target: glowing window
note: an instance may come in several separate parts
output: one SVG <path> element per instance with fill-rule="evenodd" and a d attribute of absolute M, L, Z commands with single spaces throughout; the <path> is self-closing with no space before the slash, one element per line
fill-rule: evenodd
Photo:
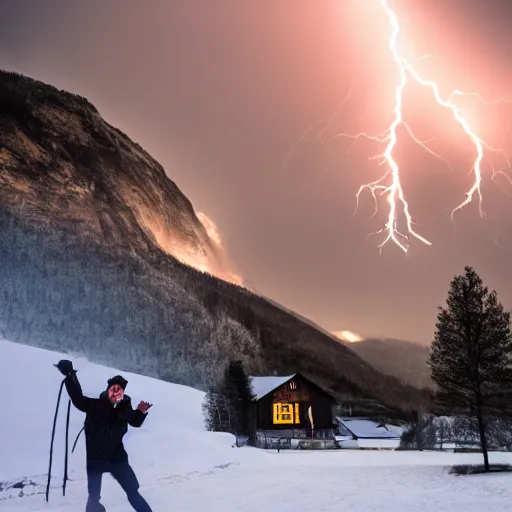
<path fill-rule="evenodd" d="M 287 403 L 273 403 L 273 424 L 300 424 L 299 404 L 297 403 L 293 404 Z"/>

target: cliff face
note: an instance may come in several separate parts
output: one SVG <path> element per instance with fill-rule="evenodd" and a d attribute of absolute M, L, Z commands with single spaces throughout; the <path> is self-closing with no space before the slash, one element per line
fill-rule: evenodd
<path fill-rule="evenodd" d="M 194 210 L 190 202 L 167 176 L 158 162 L 125 135 L 105 122 L 94 106 L 82 98 L 15 74 L 2 73 L 0 80 L 0 181 L 2 199 L 5 203 L 17 208 L 36 222 L 51 222 L 58 225 L 73 225 L 84 234 L 103 246 L 128 245 L 142 248 L 154 243 L 181 261 L 200 270 L 208 271 L 226 280 L 240 282 L 239 278 L 231 272 L 218 240 L 212 240 Z"/>
<path fill-rule="evenodd" d="M 240 281 L 230 270 L 218 240 L 208 234 L 207 218 L 203 224 L 189 202 L 154 159 L 121 132 L 107 124 L 87 100 L 26 77 L 0 71 L 0 334 L 11 340 L 81 354 L 96 362 L 203 388 L 222 371 L 229 358 L 240 358 L 253 375 L 303 373 L 344 400 L 364 397 L 379 410 L 410 410 L 429 399 L 422 393 L 374 370 L 350 349 L 306 321 L 235 284 Z M 190 267 L 211 272 L 204 274 Z"/>

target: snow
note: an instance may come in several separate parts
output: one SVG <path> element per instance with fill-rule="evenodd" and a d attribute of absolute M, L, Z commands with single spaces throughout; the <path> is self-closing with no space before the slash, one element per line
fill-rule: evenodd
<path fill-rule="evenodd" d="M 295 376 L 295 374 L 287 376 L 265 376 L 251 377 L 251 387 L 256 399 L 260 399 Z"/>
<path fill-rule="evenodd" d="M 267 509 L 283 512 L 302 510 L 332 512 L 341 510 L 358 512 L 388 510 L 395 512 L 425 511 L 448 512 L 478 512 L 510 509 L 512 474 L 475 475 L 467 477 L 448 475 L 448 469 L 452 464 L 481 463 L 482 454 L 458 454 L 443 452 L 420 452 L 339 450 L 311 451 L 266 451 L 248 447 L 232 449 L 233 435 L 205 432 L 201 408 L 203 393 L 187 387 L 167 383 L 90 363 L 84 359 L 72 358 L 85 391 L 94 396 L 102 391 L 108 378 L 120 372 L 129 380 L 127 392 L 135 403 L 146 399 L 155 404 L 141 429 L 129 429 L 125 444 L 141 486 L 140 491 L 155 511 L 179 510 L 192 512 L 210 510 L 257 512 Z M 61 376 L 52 365 L 65 355 L 0 340 L 0 482 L 16 482 L 26 478 L 38 484 L 24 489 L 26 497 L 17 497 L 21 489 L 0 489 L 0 511 L 19 512 L 74 512 L 85 509 L 86 485 L 84 439 L 82 434 L 74 454 L 70 454 L 69 473 L 66 496 L 62 497 L 64 427 L 67 398 L 64 389 L 55 441 L 50 502 L 46 503 L 44 497 L 52 423 Z M 123 492 L 111 477 L 107 475 L 103 478 L 102 501 L 109 512 L 124 512 L 130 509 Z M 84 415 L 72 408 L 70 428 L 70 444 L 82 426 Z M 491 462 L 512 462 L 512 453 L 492 453 Z"/>
<path fill-rule="evenodd" d="M 382 425 L 377 422 L 365 418 L 347 417 L 336 417 L 339 427 L 340 435 L 335 436 L 340 448 L 382 449 L 397 449 L 400 444 L 400 436 L 403 431 L 400 427 L 393 425 Z M 357 436 L 357 440 L 347 433 L 349 432 Z"/>
<path fill-rule="evenodd" d="M 394 439 L 401 436 L 398 434 L 390 431 L 383 426 L 379 426 L 380 424 L 374 421 L 359 418 L 355 419 L 338 417 L 337 419 L 343 423 L 348 429 L 358 437 L 369 438 Z"/>

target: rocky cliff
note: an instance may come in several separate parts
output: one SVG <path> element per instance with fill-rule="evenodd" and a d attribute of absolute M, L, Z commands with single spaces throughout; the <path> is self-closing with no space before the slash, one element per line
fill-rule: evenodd
<path fill-rule="evenodd" d="M 155 244 L 185 263 L 228 280 L 239 281 L 230 269 L 218 241 L 211 238 L 195 212 L 190 202 L 166 175 L 162 167 L 151 156 L 119 130 L 109 125 L 86 99 L 61 91 L 42 83 L 17 75 L 3 73 L 0 81 L 0 155 L 2 198 L 12 207 L 16 205 L 22 213 L 41 223 L 50 221 L 55 225 L 72 225 L 102 246 L 131 245 L 140 249 Z"/>

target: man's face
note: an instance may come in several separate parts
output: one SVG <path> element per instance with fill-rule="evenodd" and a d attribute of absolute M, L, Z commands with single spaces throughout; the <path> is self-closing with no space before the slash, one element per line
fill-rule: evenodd
<path fill-rule="evenodd" d="M 112 385 L 114 386 L 109 387 L 108 391 L 108 395 L 109 401 L 113 404 L 119 401 L 123 398 L 124 394 L 124 390 L 117 384 Z"/>

